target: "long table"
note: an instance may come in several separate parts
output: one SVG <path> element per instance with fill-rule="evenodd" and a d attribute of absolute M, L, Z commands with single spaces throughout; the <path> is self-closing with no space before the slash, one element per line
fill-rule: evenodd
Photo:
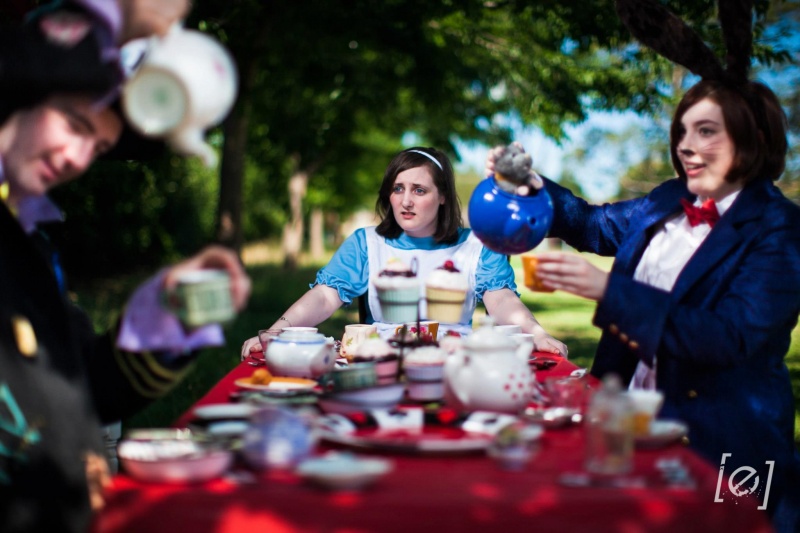
<path fill-rule="evenodd" d="M 636 450 L 634 461 L 634 476 L 646 484 L 623 488 L 570 486 L 562 483 L 562 473 L 582 471 L 585 440 L 582 426 L 546 430 L 541 439 L 540 452 L 522 472 L 502 470 L 484 454 L 438 456 L 391 454 L 395 470 L 364 491 L 327 491 L 307 485 L 291 471 L 272 471 L 190 485 L 146 484 L 121 474 L 114 477 L 105 510 L 97 516 L 92 530 L 96 533 L 127 532 L 217 532 L 244 533 L 252 531 L 287 532 L 397 532 L 436 531 L 567 531 L 620 532 L 729 531 L 772 532 L 766 513 L 757 509 L 757 501 L 748 498 L 714 503 L 719 470 L 679 443 L 655 450 Z M 175 423 L 183 427 L 190 421 L 193 407 L 228 401 L 236 379 L 252 374 L 253 366 L 239 364 Z M 657 467 L 664 460 L 678 459 L 688 469 L 696 483 L 695 489 L 669 487 Z M 537 379 L 568 374 L 577 367 L 562 359 L 553 369 L 537 371 Z"/>

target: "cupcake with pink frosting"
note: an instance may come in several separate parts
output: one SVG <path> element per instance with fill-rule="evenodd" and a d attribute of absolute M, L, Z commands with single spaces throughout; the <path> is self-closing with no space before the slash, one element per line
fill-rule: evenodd
<path fill-rule="evenodd" d="M 430 274 L 426 281 L 427 314 L 429 319 L 447 323 L 459 323 L 461 319 L 469 285 L 467 278 L 462 272 L 455 267 L 453 261 L 447 260 L 443 265 Z"/>

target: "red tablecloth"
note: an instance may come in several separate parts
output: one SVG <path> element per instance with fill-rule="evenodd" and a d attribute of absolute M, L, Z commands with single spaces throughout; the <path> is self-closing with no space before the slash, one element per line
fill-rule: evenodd
<path fill-rule="evenodd" d="M 482 454 L 447 456 L 392 455 L 396 468 L 375 485 L 361 492 L 329 492 L 305 485 L 291 472 L 270 472 L 255 476 L 253 483 L 237 483 L 224 479 L 196 485 L 157 485 L 140 483 L 124 475 L 115 476 L 106 509 L 96 518 L 94 532 L 220 532 L 243 533 L 251 531 L 290 532 L 445 531 L 568 531 L 589 530 L 596 532 L 771 531 L 766 515 L 749 499 L 714 504 L 718 470 L 678 443 L 660 450 L 636 450 L 634 475 L 647 481 L 645 488 L 579 488 L 565 486 L 558 481 L 563 471 L 581 471 L 584 452 L 584 435 L 581 427 L 545 431 L 539 453 L 523 472 L 510 472 L 499 469 L 493 461 Z M 696 490 L 668 488 L 654 465 L 657 458 L 679 458 L 697 482 Z M 242 363 L 225 377 L 196 404 L 227 402 L 235 379 L 251 374 L 254 368 Z M 538 379 L 570 373 L 575 367 L 566 360 L 550 370 L 537 372 Z M 177 422 L 182 426 L 192 417 L 189 412 Z"/>

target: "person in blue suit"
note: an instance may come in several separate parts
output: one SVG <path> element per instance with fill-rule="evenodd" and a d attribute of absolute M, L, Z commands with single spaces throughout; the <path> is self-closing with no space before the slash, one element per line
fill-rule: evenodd
<path fill-rule="evenodd" d="M 725 69 L 697 35 L 665 7 L 654 0 L 616 0 L 619 15 L 637 39 L 702 78 L 686 92 L 676 109 L 670 129 L 670 153 L 677 174 L 642 198 L 602 205 L 591 205 L 551 181 L 543 180 L 555 207 L 550 236 L 559 237 L 578 250 L 616 257 L 610 273 L 599 270 L 578 254 L 551 252 L 538 254 L 538 275 L 545 288 L 563 290 L 598 302 L 593 323 L 603 331 L 590 373 L 598 377 L 614 372 L 633 388 L 657 388 L 665 393 L 661 417 L 684 420 L 689 426 L 687 444 L 733 479 L 731 484 L 724 481 L 708 501 L 731 501 L 746 493 L 754 494 L 771 515 L 777 531 L 800 531 L 800 459 L 794 441 L 794 405 L 790 377 L 784 361 L 800 311 L 800 208 L 784 196 L 774 183 L 783 173 L 787 151 L 786 117 L 774 93 L 767 86 L 747 79 L 752 41 L 752 2 L 719 2 L 719 15 L 728 51 Z M 497 149 L 490 154 L 487 171 L 492 172 Z"/>

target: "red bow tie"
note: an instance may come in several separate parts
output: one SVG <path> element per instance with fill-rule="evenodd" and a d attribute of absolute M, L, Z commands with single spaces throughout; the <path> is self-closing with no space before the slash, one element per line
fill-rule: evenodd
<path fill-rule="evenodd" d="M 716 222 L 720 219 L 720 215 L 718 211 L 714 199 L 707 199 L 700 207 L 694 205 L 686 199 L 681 199 L 681 204 L 687 216 L 689 224 L 693 227 L 703 223 L 708 223 L 712 229 Z"/>

